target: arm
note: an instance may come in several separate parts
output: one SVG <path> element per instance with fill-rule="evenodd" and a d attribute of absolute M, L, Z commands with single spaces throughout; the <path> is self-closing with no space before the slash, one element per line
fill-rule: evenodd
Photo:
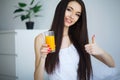
<path fill-rule="evenodd" d="M 48 52 L 47 49 L 48 49 L 46 44 L 43 44 L 43 37 L 41 33 L 40 35 L 38 35 L 35 39 L 34 47 L 35 49 L 35 67 L 34 76 L 34 80 L 43 80 L 44 75 L 43 77 L 44 74 L 44 72 L 45 60 Z M 43 45 L 44 45 L 44 46 L 43 47 Z"/>
<path fill-rule="evenodd" d="M 111 55 L 110 55 L 96 44 L 95 41 L 95 36 L 93 36 L 92 39 L 92 43 L 90 44 L 85 45 L 85 50 L 91 55 L 92 55 L 99 60 L 105 64 L 110 67 L 114 67 L 115 65 L 114 61 Z"/>
<path fill-rule="evenodd" d="M 100 53 L 97 55 L 93 54 L 93 56 L 105 64 L 110 67 L 115 67 L 115 64 L 113 59 L 111 55 L 110 55 L 105 51 L 102 49 L 101 48 L 101 53 Z M 99 50 L 100 52 L 100 49 Z"/>

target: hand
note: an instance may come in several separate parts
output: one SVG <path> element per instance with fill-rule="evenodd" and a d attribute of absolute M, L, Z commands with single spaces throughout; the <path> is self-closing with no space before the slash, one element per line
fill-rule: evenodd
<path fill-rule="evenodd" d="M 85 47 L 86 52 L 92 55 L 100 55 L 104 53 L 103 50 L 99 47 L 98 46 L 95 41 L 95 35 L 93 35 L 92 38 L 92 43 L 86 44 Z"/>
<path fill-rule="evenodd" d="M 51 48 L 48 46 L 50 45 L 44 44 L 41 46 L 40 52 L 42 55 L 43 56 L 44 55 L 45 56 L 49 53 L 51 52 Z"/>

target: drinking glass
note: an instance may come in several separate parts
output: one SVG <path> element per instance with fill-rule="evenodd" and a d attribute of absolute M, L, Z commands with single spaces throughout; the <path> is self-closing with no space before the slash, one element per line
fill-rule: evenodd
<path fill-rule="evenodd" d="M 55 40 L 54 31 L 46 31 L 45 34 L 45 40 L 46 44 L 48 44 L 51 49 L 51 52 L 55 52 Z"/>

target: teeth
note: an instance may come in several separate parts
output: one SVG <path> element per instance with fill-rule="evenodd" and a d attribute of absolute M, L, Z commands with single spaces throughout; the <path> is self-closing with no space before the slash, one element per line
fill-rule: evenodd
<path fill-rule="evenodd" d="M 68 19 L 65 20 L 70 23 L 72 22 L 72 21 Z"/>

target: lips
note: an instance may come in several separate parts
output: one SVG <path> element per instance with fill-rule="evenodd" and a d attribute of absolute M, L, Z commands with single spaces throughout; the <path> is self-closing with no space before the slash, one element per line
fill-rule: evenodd
<path fill-rule="evenodd" d="M 67 18 L 65 18 L 65 23 L 70 24 L 73 22 L 71 19 Z"/>

